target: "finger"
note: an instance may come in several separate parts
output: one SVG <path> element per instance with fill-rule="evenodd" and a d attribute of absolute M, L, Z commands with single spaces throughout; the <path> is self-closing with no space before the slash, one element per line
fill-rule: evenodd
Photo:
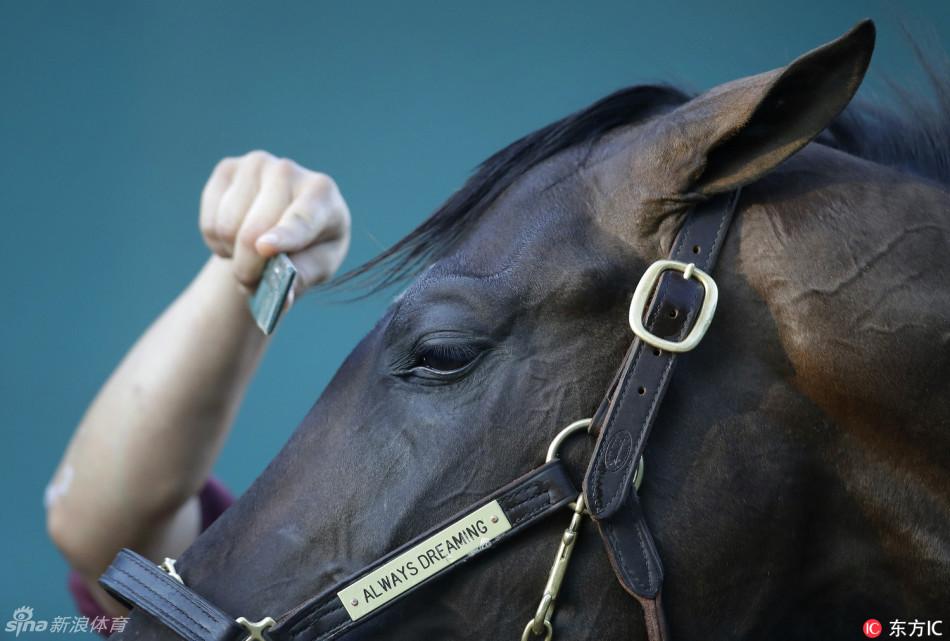
<path fill-rule="evenodd" d="M 283 312 L 285 313 L 292 308 L 296 298 L 296 292 L 295 294 L 296 287 L 292 287 L 288 292 L 283 305 Z"/>
<path fill-rule="evenodd" d="M 337 239 L 326 241 L 300 252 L 294 253 L 289 256 L 297 271 L 293 289 L 298 298 L 307 289 L 315 285 L 325 282 L 331 278 L 340 266 L 346 254 L 349 244 L 349 237 L 345 236 Z"/>
<path fill-rule="evenodd" d="M 241 159 L 231 184 L 222 198 L 213 223 L 218 242 L 224 246 L 225 253 L 219 254 L 225 257 L 230 257 L 233 253 L 234 244 L 238 230 L 255 198 L 260 186 L 260 175 L 263 164 L 274 157 L 266 152 L 251 152 Z"/>
<path fill-rule="evenodd" d="M 291 199 L 293 174 L 297 167 L 290 161 L 281 160 L 265 168 L 261 188 L 244 219 L 235 242 L 232 268 L 238 281 L 248 288 L 254 287 L 260 279 L 266 259 L 256 248 L 256 242 L 261 235 L 276 224 L 290 203 Z"/>
<path fill-rule="evenodd" d="M 225 158 L 216 165 L 208 181 L 202 191 L 200 202 L 199 227 L 207 245 L 215 253 L 219 253 L 219 244 L 214 223 L 214 219 L 222 197 L 230 185 L 237 167 L 237 158 Z"/>
<path fill-rule="evenodd" d="M 330 209 L 321 205 L 307 204 L 291 204 L 275 226 L 257 239 L 256 249 L 263 255 L 271 256 L 281 252 L 288 253 L 301 251 L 317 243 L 339 237 L 342 233 L 339 225 L 336 221 L 339 217 Z"/>
<path fill-rule="evenodd" d="M 276 226 L 257 239 L 257 248 L 260 254 L 269 256 L 281 252 L 298 252 L 316 244 L 345 237 L 349 234 L 350 218 L 348 208 L 331 180 L 326 188 L 318 186 L 313 189 L 300 193 L 282 215 Z"/>

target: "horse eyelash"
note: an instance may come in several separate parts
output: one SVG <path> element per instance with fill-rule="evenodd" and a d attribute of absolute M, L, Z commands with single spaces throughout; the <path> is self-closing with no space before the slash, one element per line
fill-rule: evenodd
<path fill-rule="evenodd" d="M 443 357 L 456 358 L 460 360 L 472 360 L 479 355 L 479 351 L 474 345 L 458 342 L 439 342 L 431 341 L 420 341 L 405 353 L 398 357 L 392 365 L 393 369 L 398 372 L 407 372 L 413 368 L 420 366 L 420 359 L 428 353 Z"/>
<path fill-rule="evenodd" d="M 478 350 L 469 344 L 461 343 L 423 343 L 414 351 L 417 358 L 426 353 L 431 353 L 437 356 L 453 358 L 460 360 L 468 359 L 469 360 L 474 359 L 478 354 Z"/>

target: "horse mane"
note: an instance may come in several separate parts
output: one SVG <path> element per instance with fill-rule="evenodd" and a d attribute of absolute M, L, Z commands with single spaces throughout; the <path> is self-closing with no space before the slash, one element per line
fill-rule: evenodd
<path fill-rule="evenodd" d="M 363 298 L 412 277 L 427 265 L 450 252 L 466 232 L 507 188 L 534 166 L 575 145 L 593 145 L 605 134 L 616 128 L 639 123 L 661 111 L 677 107 L 692 98 L 689 93 L 669 85 L 636 85 L 615 92 L 585 108 L 522 137 L 481 163 L 463 186 L 419 226 L 380 254 L 328 283 L 324 289 L 336 289 L 354 285 L 365 293 L 356 298 Z M 937 104 L 924 100 L 891 82 L 891 87 L 898 100 L 897 108 L 882 107 L 862 99 L 854 100 L 818 138 L 817 142 L 861 158 L 950 186 L 950 74 L 942 75 L 915 44 L 911 43 L 934 91 Z"/>
<path fill-rule="evenodd" d="M 518 139 L 480 164 L 467 182 L 428 218 L 406 236 L 375 257 L 330 282 L 325 288 L 334 288 L 357 283 L 365 297 L 411 277 L 427 265 L 450 252 L 464 234 L 505 190 L 530 169 L 560 152 L 576 145 L 593 145 L 605 134 L 619 127 L 638 123 L 664 109 L 674 108 L 689 100 L 689 94 L 668 85 L 638 85 L 619 90 L 587 107 Z"/>
<path fill-rule="evenodd" d="M 853 101 L 818 138 L 819 142 L 861 158 L 950 187 L 950 60 L 943 59 L 939 65 L 909 36 L 914 53 L 929 82 L 933 94 L 932 98 L 915 94 L 893 81 L 887 82 L 896 100 L 896 107 L 884 107 L 862 98 Z"/>

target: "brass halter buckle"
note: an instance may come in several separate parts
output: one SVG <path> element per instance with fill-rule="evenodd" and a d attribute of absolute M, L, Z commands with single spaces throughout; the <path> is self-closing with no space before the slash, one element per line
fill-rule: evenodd
<path fill-rule="evenodd" d="M 689 351 L 697 346 L 705 334 L 714 316 L 718 300 L 718 288 L 713 278 L 692 263 L 688 264 L 673 260 L 659 260 L 650 265 L 643 275 L 635 290 L 629 310 L 629 322 L 632 330 L 641 340 L 655 348 L 668 352 L 681 353 Z M 704 287 L 703 302 L 692 329 L 682 341 L 672 341 L 661 338 L 646 329 L 643 320 L 649 302 L 650 296 L 663 273 L 670 270 L 682 272 L 684 279 L 695 279 Z"/>
<path fill-rule="evenodd" d="M 556 600 L 564 580 L 586 509 L 583 492 L 581 492 L 575 502 L 570 505 L 573 513 L 569 525 L 564 531 L 540 601 L 535 614 L 527 623 L 521 637 L 522 641 L 530 641 L 532 636 L 543 637 L 544 641 L 551 641 L 553 634 L 552 620 L 555 608 Z M 593 419 L 587 418 L 573 422 L 556 435 L 549 446 L 545 462 L 550 462 L 557 458 L 560 445 L 571 435 L 581 430 L 588 430 Z M 638 490 L 643 478 L 644 466 L 643 457 L 641 457 L 632 482 Z"/>

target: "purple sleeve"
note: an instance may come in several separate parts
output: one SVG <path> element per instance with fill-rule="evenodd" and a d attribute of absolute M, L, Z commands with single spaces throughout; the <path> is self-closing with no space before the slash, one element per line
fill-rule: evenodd
<path fill-rule="evenodd" d="M 90 624 L 97 620 L 103 622 L 99 624 L 97 631 L 105 636 L 109 636 L 113 624 L 111 619 L 95 599 L 85 581 L 75 570 L 71 570 L 68 577 L 68 588 L 74 599 L 78 610 L 81 615 L 89 618 Z M 210 477 L 198 494 L 201 516 L 201 531 L 206 530 L 234 501 L 232 494 L 217 479 Z"/>
<path fill-rule="evenodd" d="M 209 477 L 198 495 L 201 509 L 201 532 L 205 530 L 229 507 L 234 503 L 234 498 L 230 491 L 219 481 L 213 477 Z"/>

